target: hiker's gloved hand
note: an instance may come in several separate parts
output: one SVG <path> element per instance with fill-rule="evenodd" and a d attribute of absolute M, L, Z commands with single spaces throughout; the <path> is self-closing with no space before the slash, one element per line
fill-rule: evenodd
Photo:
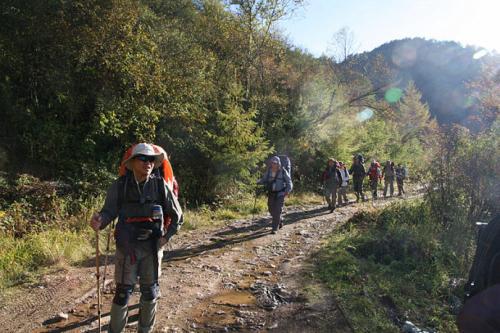
<path fill-rule="evenodd" d="M 157 239 L 158 239 L 162 237 L 162 232 L 159 227 L 155 226 L 151 228 L 152 233 L 151 236 L 152 238 Z"/>
<path fill-rule="evenodd" d="M 177 232 L 177 229 L 178 228 L 170 226 L 172 227 L 169 227 L 165 235 L 165 236 L 161 237 L 165 239 L 165 243 L 169 241 Z"/>
<path fill-rule="evenodd" d="M 98 213 L 94 213 L 90 221 L 90 224 L 92 228 L 96 231 L 99 231 L 102 224 L 102 218 L 100 214 Z"/>

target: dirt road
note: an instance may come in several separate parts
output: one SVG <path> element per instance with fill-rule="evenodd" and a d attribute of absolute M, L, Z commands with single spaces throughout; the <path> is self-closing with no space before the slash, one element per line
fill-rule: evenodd
<path fill-rule="evenodd" d="M 270 222 L 268 217 L 234 222 L 224 227 L 208 230 L 184 232 L 177 236 L 164 258 L 160 283 L 161 289 L 155 332 L 166 332 L 351 332 L 348 322 L 332 298 L 314 279 L 312 269 L 315 253 L 321 246 L 322 240 L 336 228 L 360 210 L 371 207 L 370 203 L 343 206 L 331 213 L 322 206 L 287 209 L 284 228 L 274 235 L 270 234 Z M 10 296 L 0 308 L 0 327 L 3 332 L 97 332 L 95 284 L 95 271 L 92 260 L 85 267 L 73 268 L 45 278 L 43 283 Z M 105 330 L 109 319 L 109 308 L 113 297 L 112 282 L 104 290 L 102 323 Z M 130 306 L 128 332 L 136 332 L 138 294 L 134 293 Z M 396 198 L 377 202 L 377 206 L 384 205 Z M 108 276 L 112 276 L 113 268 L 111 264 Z"/>

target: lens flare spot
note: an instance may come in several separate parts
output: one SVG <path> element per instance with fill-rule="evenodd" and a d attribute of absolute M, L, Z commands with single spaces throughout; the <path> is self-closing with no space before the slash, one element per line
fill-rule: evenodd
<path fill-rule="evenodd" d="M 472 96 L 468 96 L 465 101 L 465 105 L 464 106 L 465 108 L 469 108 L 473 106 L 474 104 L 474 98 Z"/>
<path fill-rule="evenodd" d="M 363 111 L 359 112 L 356 116 L 356 120 L 359 122 L 363 122 L 373 117 L 374 113 L 370 108 L 365 108 Z"/>
<path fill-rule="evenodd" d="M 479 52 L 474 53 L 473 58 L 473 59 L 477 60 L 487 55 L 488 54 L 487 50 L 483 49 L 481 50 L 477 51 Z"/>
<path fill-rule="evenodd" d="M 402 91 L 400 88 L 391 88 L 386 91 L 384 96 L 385 100 L 389 103 L 395 103 L 399 101 L 401 97 L 403 92 Z"/>
<path fill-rule="evenodd" d="M 393 54 L 392 52 L 391 59 L 393 64 L 401 68 L 407 68 L 413 66 L 417 58 L 417 52 L 416 48 L 408 43 L 405 43 L 400 46 L 394 49 Z"/>

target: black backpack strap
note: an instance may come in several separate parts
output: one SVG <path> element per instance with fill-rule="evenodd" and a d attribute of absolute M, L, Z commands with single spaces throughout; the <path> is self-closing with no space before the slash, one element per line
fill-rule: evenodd
<path fill-rule="evenodd" d="M 122 176 L 118 179 L 118 187 L 117 204 L 118 212 L 120 211 L 123 205 L 123 203 L 125 199 L 127 184 L 129 176 L 129 170 L 128 172 L 127 170 L 126 175 Z"/>
<path fill-rule="evenodd" d="M 155 189 L 159 195 L 160 204 L 162 205 L 164 212 L 165 215 L 165 210 L 166 208 L 164 204 L 165 203 L 167 199 L 166 195 L 165 184 L 163 177 L 159 174 L 155 177 L 156 183 L 156 189 Z"/>

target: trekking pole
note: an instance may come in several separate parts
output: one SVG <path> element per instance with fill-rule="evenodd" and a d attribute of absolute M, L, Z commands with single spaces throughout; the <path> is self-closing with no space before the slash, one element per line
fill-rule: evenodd
<path fill-rule="evenodd" d="M 101 331 L 101 309 L 100 280 L 100 276 L 99 255 L 99 232 L 100 231 L 96 230 L 96 270 L 97 290 L 97 300 L 98 326 L 98 332 L 100 333 Z"/>
<path fill-rule="evenodd" d="M 110 248 L 110 242 L 112 230 L 114 229 L 114 220 L 113 223 L 108 233 L 107 238 L 106 250 L 104 263 L 104 267 L 102 283 L 102 288 L 104 292 L 105 287 L 105 283 L 107 272 L 107 265 L 108 255 Z"/>
<path fill-rule="evenodd" d="M 257 198 L 257 191 L 258 189 L 257 184 L 255 188 L 254 203 L 252 211 L 252 222 L 254 221 L 255 215 L 256 204 Z"/>
<path fill-rule="evenodd" d="M 323 186 L 320 191 L 321 191 L 322 201 L 323 199 L 323 205 L 326 205 L 327 204 L 325 196 L 325 186 Z"/>

